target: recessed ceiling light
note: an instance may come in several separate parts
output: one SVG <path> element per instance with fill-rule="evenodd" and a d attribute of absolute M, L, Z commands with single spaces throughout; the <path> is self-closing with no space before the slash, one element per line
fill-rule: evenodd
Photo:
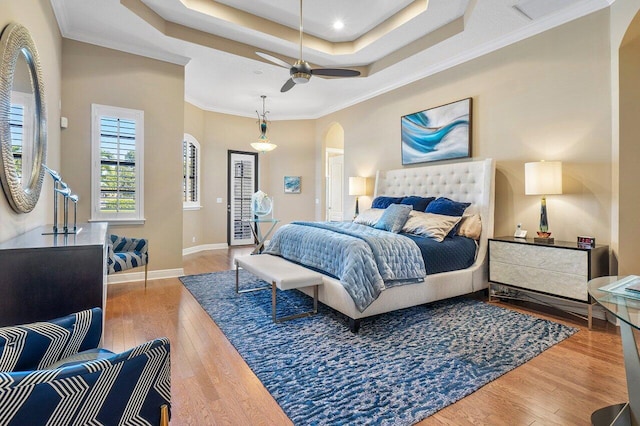
<path fill-rule="evenodd" d="M 340 20 L 336 20 L 333 24 L 333 28 L 338 31 L 344 28 L 344 23 Z"/>
<path fill-rule="evenodd" d="M 258 75 L 263 74 L 263 71 L 258 69 L 259 70 L 254 70 L 253 73 Z"/>

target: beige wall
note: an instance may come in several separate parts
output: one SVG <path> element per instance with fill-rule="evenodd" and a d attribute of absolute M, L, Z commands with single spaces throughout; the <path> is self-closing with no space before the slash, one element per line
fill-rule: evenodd
<path fill-rule="evenodd" d="M 249 144 L 256 140 L 260 133 L 257 118 L 246 118 L 202 110 L 187 103 L 185 107 L 185 132 L 193 135 L 201 145 L 201 190 L 202 210 L 184 212 L 184 229 L 183 242 L 185 250 L 192 247 L 227 243 L 227 172 L 228 150 L 254 152 Z M 311 120 L 269 122 L 268 136 L 278 147 L 273 151 L 258 155 L 259 177 L 259 188 L 274 198 L 274 216 L 281 220 L 281 224 L 297 220 L 310 220 L 314 218 L 315 198 L 314 181 L 315 165 L 314 144 L 315 126 Z M 285 175 L 302 176 L 302 194 L 283 194 L 283 179 Z M 223 203 L 216 203 L 217 198 L 221 199 Z"/>
<path fill-rule="evenodd" d="M 638 212 L 640 208 L 640 200 L 638 186 L 640 179 L 640 169 L 637 164 L 640 157 L 640 145 L 637 140 L 640 132 L 640 123 L 637 119 L 640 115 L 640 15 L 635 8 L 636 14 L 623 39 L 621 44 L 615 43 L 614 48 L 619 46 L 619 69 L 618 73 L 619 83 L 619 142 L 618 146 L 619 156 L 616 162 L 619 166 L 619 183 L 618 187 L 619 207 L 619 231 L 618 270 L 619 275 L 640 274 L 640 228 L 638 224 Z"/>
<path fill-rule="evenodd" d="M 473 97 L 473 158 L 494 158 L 497 162 L 495 235 L 512 235 L 518 222 L 532 234 L 538 229 L 540 199 L 536 196 L 524 196 L 524 162 L 543 160 L 560 160 L 564 162 L 564 196 L 549 196 L 547 200 L 550 228 L 556 238 L 574 242 L 577 235 L 592 235 L 605 245 L 610 239 L 611 144 L 609 75 L 608 10 L 586 17 L 354 106 L 319 119 L 316 136 L 320 147 L 324 134 L 332 123 L 337 122 L 344 128 L 345 148 L 345 176 L 374 176 L 377 169 L 401 168 L 400 147 L 400 116 L 468 97 Z M 354 206 L 353 197 L 349 197 L 344 206 Z"/>
<path fill-rule="evenodd" d="M 47 164 L 54 169 L 58 169 L 60 162 L 60 130 L 59 123 L 60 111 L 61 49 L 62 39 L 52 10 L 48 0 L 24 0 L 20 1 L 0 1 L 0 30 L 13 21 L 28 28 L 40 58 L 45 88 L 45 97 L 48 123 L 47 127 L 48 141 L 48 149 Z M 36 208 L 28 214 L 17 214 L 11 208 L 4 195 L 0 195 L 0 242 L 41 225 L 53 222 L 52 205 L 52 183 L 49 177 L 45 176 L 42 192 Z"/>
<path fill-rule="evenodd" d="M 62 114 L 68 118 L 69 127 L 62 132 L 62 149 L 61 172 L 65 180 L 81 198 L 78 207 L 78 221 L 85 221 L 90 218 L 91 190 L 91 103 L 143 110 L 145 123 L 144 170 L 144 212 L 146 220 L 143 226 L 109 226 L 113 233 L 137 237 L 149 238 L 150 244 L 149 271 L 182 268 L 182 143 L 184 131 L 184 67 L 71 40 L 64 39 L 62 51 Z"/>

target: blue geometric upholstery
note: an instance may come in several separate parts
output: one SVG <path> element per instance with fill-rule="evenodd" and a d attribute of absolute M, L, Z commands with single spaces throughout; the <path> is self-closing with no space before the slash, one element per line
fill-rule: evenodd
<path fill-rule="evenodd" d="M 110 235 L 110 243 L 108 247 L 108 274 L 111 274 L 138 267 L 145 266 L 145 287 L 146 289 L 147 277 L 148 253 L 148 240 L 140 238 L 132 238 L 115 235 Z"/>
<path fill-rule="evenodd" d="M 170 344 L 167 338 L 156 339 L 119 354 L 113 354 L 103 349 L 96 351 L 102 332 L 102 311 L 98 307 L 51 321 L 18 326 L 0 328 L 0 425 L 149 425 L 168 424 L 168 408 L 170 404 Z M 99 354 L 98 359 L 66 363 L 65 358 L 74 359 L 82 351 Z"/>

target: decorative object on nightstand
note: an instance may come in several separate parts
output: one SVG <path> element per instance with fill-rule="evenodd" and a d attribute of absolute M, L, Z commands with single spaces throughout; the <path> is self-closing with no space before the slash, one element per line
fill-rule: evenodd
<path fill-rule="evenodd" d="M 591 248 L 595 247 L 596 243 L 595 237 L 587 236 L 578 236 L 577 239 L 577 243 L 580 247 L 585 248 Z"/>
<path fill-rule="evenodd" d="M 551 236 L 548 225 L 548 219 L 546 205 L 546 195 L 562 194 L 562 163 L 559 161 L 542 161 L 536 162 L 525 163 L 525 195 L 541 195 L 540 226 L 538 237 L 534 238 L 535 242 L 552 244 L 554 240 Z"/>
<path fill-rule="evenodd" d="M 366 195 L 366 178 L 358 176 L 356 177 L 349 177 L 349 195 L 355 195 L 356 197 L 355 211 L 354 218 L 358 216 L 359 212 L 359 206 L 358 202 L 359 196 L 363 196 Z"/>
<path fill-rule="evenodd" d="M 522 239 L 526 238 L 527 231 L 522 229 L 522 227 L 521 223 L 518 223 L 515 231 L 514 236 L 516 238 L 522 238 Z"/>
<path fill-rule="evenodd" d="M 267 125 L 266 114 L 270 112 L 265 110 L 265 103 L 266 95 L 261 95 L 263 105 L 263 109 L 262 116 L 256 109 L 259 119 L 259 126 L 261 133 L 257 141 L 250 144 L 253 148 L 261 153 L 269 152 L 273 150 L 278 146 L 272 143 L 266 135 L 267 129 Z"/>

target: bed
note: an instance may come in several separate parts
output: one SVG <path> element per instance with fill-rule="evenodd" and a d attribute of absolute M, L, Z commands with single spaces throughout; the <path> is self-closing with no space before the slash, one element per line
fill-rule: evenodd
<path fill-rule="evenodd" d="M 341 281 L 334 276 L 324 273 L 323 282 L 318 295 L 320 301 L 348 317 L 351 330 L 357 333 L 361 319 L 383 313 L 475 292 L 488 287 L 487 258 L 488 238 L 493 237 L 494 217 L 494 187 L 495 165 L 492 159 L 383 171 L 379 171 L 376 176 L 374 196 L 401 197 L 409 195 L 424 197 L 444 197 L 461 202 L 471 203 L 464 215 L 478 214 L 482 224 L 480 236 L 477 240 L 475 259 L 469 267 L 459 270 L 437 273 L 428 273 L 422 282 L 385 287 L 373 301 L 367 304 L 365 308 L 358 306 Z M 300 289 L 311 296 L 311 289 Z M 307 266 L 304 262 L 295 262 Z M 341 226 L 349 228 L 350 224 Z"/>

